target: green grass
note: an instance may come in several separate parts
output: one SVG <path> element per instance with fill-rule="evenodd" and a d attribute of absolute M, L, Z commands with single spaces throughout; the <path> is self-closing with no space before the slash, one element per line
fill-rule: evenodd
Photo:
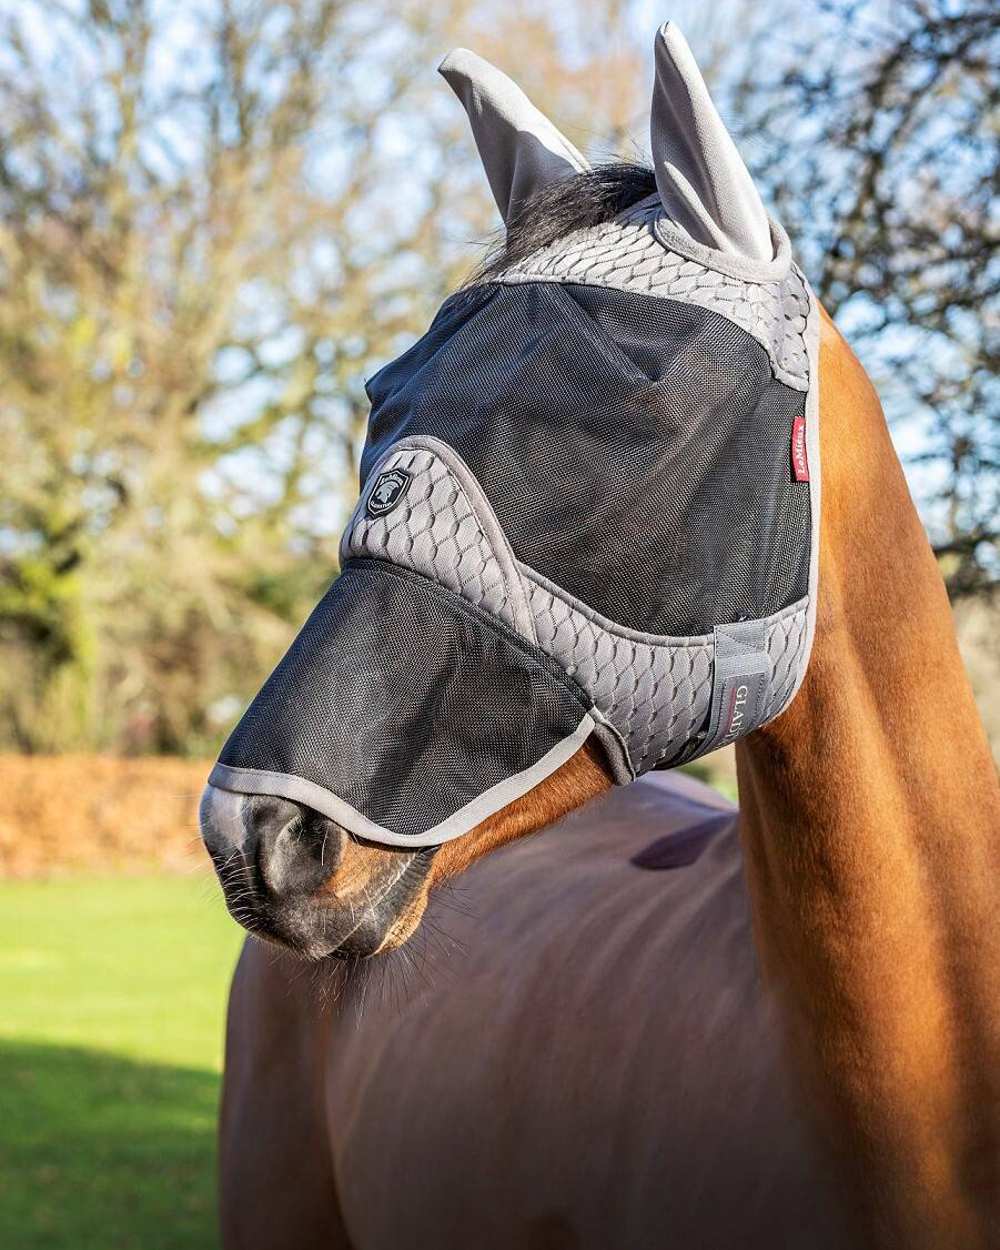
<path fill-rule="evenodd" d="M 216 1117 L 226 989 L 240 939 L 207 877 L 83 878 L 43 882 L 0 882 L 0 1247 L 13 1250 L 207 1250 L 216 1245 L 214 1202 Z"/>
<path fill-rule="evenodd" d="M 226 914 L 213 878 L 205 877 L 81 878 L 36 882 L 0 882 L 0 1249 L 5 1250 L 209 1250 L 215 1246 L 215 1129 L 226 992 L 241 933 Z M 728 791 L 736 787 L 699 763 L 688 770 Z"/>

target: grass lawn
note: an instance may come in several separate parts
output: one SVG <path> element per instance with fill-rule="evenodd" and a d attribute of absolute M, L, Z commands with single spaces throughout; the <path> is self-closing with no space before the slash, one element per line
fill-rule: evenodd
<path fill-rule="evenodd" d="M 240 940 L 209 875 L 193 877 L 86 878 L 0 883 L 0 1247 L 11 1250 L 203 1250 L 217 1246 L 214 1208 L 215 1130 L 226 989 Z"/>
<path fill-rule="evenodd" d="M 228 917 L 212 876 L 74 877 L 40 881 L 0 881 L 0 1250 L 210 1250 L 215 1246 L 215 1129 L 226 992 L 241 933 Z M 688 769 L 734 796 L 732 772 L 720 777 L 699 762 Z"/>

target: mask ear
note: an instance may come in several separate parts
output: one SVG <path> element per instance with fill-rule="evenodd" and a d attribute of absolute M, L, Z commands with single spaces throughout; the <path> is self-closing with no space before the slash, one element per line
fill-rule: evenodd
<path fill-rule="evenodd" d="M 657 187 L 665 209 L 680 227 L 702 245 L 754 261 L 769 261 L 774 257 L 770 228 L 762 200 L 713 102 L 688 45 L 677 26 L 669 22 L 660 28 L 655 39 L 655 79 L 651 115 L 651 142 Z"/>
<path fill-rule="evenodd" d="M 442 62 L 438 69 L 459 97 L 470 119 L 474 137 L 494 196 L 505 223 L 509 223 L 532 193 L 551 182 L 591 168 L 585 158 L 533 104 L 514 82 L 484 59 L 466 49 L 455 49 Z"/>

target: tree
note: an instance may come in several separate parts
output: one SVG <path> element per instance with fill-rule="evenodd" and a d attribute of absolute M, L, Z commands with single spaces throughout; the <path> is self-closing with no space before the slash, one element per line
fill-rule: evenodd
<path fill-rule="evenodd" d="M 0 588 L 5 726 L 22 749 L 108 744 L 176 751 L 217 735 L 212 702 L 244 697 L 336 567 L 329 536 L 342 514 L 365 406 L 363 374 L 418 322 L 456 269 L 455 238 L 486 226 L 483 197 L 467 197 L 445 217 L 434 162 L 457 132 L 458 120 L 427 109 L 428 62 L 443 40 L 437 21 L 399 5 L 310 0 L 293 5 L 216 3 L 165 10 L 141 0 L 85 6 L 17 5 L 4 14 L 5 62 L 0 90 L 0 429 L 3 441 Z M 427 170 L 414 170 L 392 153 L 391 130 L 404 112 L 423 119 Z M 378 80 L 365 74 L 377 56 Z"/>
<path fill-rule="evenodd" d="M 629 97 L 614 85 L 625 54 L 601 78 L 595 58 L 610 57 L 587 20 L 608 6 L 580 5 L 581 32 L 526 10 L 449 0 L 429 5 L 410 0 L 181 0 L 168 6 L 148 0 L 0 0 L 0 566 L 0 743 L 23 749 L 211 750 L 336 572 L 336 535 L 357 490 L 356 456 L 368 409 L 363 378 L 408 343 L 475 263 L 467 244 L 487 237 L 495 221 L 462 112 L 432 71 L 444 50 L 465 37 L 513 68 L 523 59 L 553 91 L 593 110 L 583 84 L 600 76 L 608 109 Z M 589 111 L 592 133 L 612 132 Z"/>

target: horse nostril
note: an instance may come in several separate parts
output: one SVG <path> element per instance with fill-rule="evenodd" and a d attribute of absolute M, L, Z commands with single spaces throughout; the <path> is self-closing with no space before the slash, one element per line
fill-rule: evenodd
<path fill-rule="evenodd" d="M 345 833 L 335 822 L 309 808 L 290 800 L 257 797 L 248 807 L 244 815 L 247 837 L 246 852 L 248 860 L 255 864 L 260 882 L 272 896 L 279 896 L 311 893 L 326 883 L 341 862 Z"/>
<path fill-rule="evenodd" d="M 207 785 L 201 808 L 202 831 L 231 915 L 250 932 L 289 948 L 313 960 L 337 954 L 355 959 L 373 954 L 390 941 L 396 945 L 407 938 L 423 911 L 422 893 L 434 851 L 387 848 L 350 837 L 340 825 L 303 804 L 281 798 L 230 791 Z"/>

